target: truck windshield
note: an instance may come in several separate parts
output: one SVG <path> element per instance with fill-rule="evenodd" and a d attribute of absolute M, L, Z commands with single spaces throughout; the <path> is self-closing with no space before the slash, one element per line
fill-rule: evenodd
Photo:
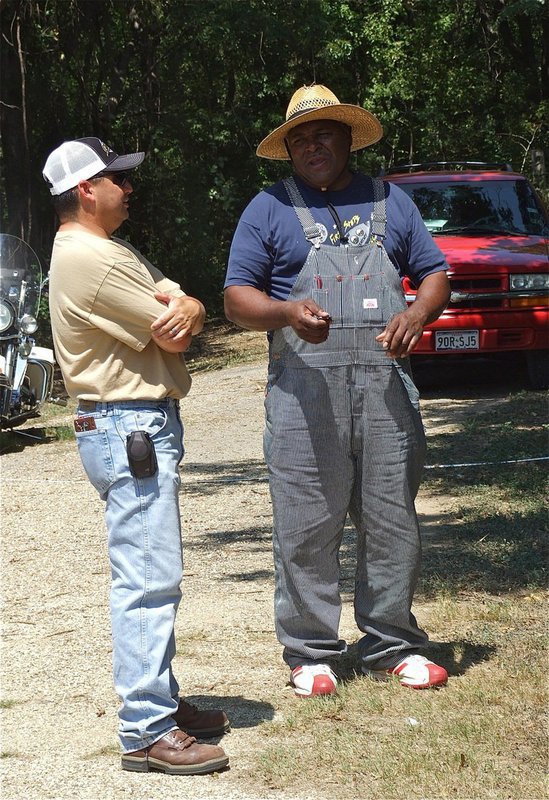
<path fill-rule="evenodd" d="M 439 182 L 411 183 L 399 182 L 399 186 L 409 195 L 418 207 L 426 226 L 432 234 L 487 233 L 518 235 L 545 235 L 548 229 L 543 210 L 529 184 L 524 180 L 488 180 L 471 182 Z"/>

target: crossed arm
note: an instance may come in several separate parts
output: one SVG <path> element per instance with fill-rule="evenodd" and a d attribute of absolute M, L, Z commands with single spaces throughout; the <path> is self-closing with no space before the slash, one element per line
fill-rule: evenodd
<path fill-rule="evenodd" d="M 185 352 L 190 346 L 193 335 L 197 334 L 203 329 L 206 313 L 204 306 L 199 300 L 188 295 L 176 297 L 160 292 L 155 294 L 155 298 L 166 305 L 167 309 L 151 324 L 152 340 L 163 350 L 170 353 L 176 353 Z"/>

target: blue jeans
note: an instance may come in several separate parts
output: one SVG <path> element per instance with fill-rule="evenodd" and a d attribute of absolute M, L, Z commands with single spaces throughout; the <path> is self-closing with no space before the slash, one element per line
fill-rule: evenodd
<path fill-rule="evenodd" d="M 133 401 L 98 404 L 93 412 L 77 409 L 78 428 L 86 428 L 76 434 L 80 457 L 88 477 L 104 501 L 112 579 L 110 600 L 112 624 L 114 685 L 121 702 L 119 713 L 119 736 L 124 753 L 139 750 L 152 744 L 177 726 L 170 716 L 178 707 L 179 687 L 172 673 L 171 662 L 175 652 L 174 622 L 181 595 L 180 586 L 183 568 L 178 494 L 180 485 L 178 467 L 183 455 L 183 430 L 177 401 L 169 399 L 158 401 Z M 134 478 L 130 472 L 126 450 L 126 437 L 134 430 L 147 430 L 153 441 L 158 463 L 158 471 L 154 476 L 141 479 Z"/>

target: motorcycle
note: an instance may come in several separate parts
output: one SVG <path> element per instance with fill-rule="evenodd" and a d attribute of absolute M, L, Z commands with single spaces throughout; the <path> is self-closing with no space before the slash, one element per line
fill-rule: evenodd
<path fill-rule="evenodd" d="M 63 401 L 52 399 L 52 392 L 55 361 L 53 351 L 49 348 L 36 346 L 34 336 L 38 329 L 38 316 L 41 292 L 46 281 L 42 281 L 42 269 L 37 255 L 27 243 L 13 235 L 0 233 L 0 430 L 11 429 L 32 418 L 40 416 L 40 408 L 45 401 L 67 404 Z"/>

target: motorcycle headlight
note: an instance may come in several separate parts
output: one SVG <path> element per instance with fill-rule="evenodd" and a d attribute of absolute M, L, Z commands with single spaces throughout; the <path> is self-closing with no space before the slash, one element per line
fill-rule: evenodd
<path fill-rule="evenodd" d="M 28 314 L 24 314 L 20 320 L 20 327 L 23 333 L 27 334 L 31 334 L 37 331 L 38 325 L 36 318 Z"/>
<path fill-rule="evenodd" d="M 28 358 L 32 349 L 32 344 L 30 341 L 26 340 L 19 345 L 18 350 L 19 355 L 24 358 Z"/>
<path fill-rule="evenodd" d="M 0 332 L 3 332 L 9 328 L 13 324 L 14 318 L 14 314 L 11 306 L 2 300 L 0 300 Z"/>

